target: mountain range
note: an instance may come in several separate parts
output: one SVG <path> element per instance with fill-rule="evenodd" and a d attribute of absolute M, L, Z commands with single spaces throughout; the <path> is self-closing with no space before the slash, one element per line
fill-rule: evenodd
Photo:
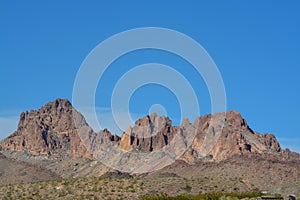
<path fill-rule="evenodd" d="M 106 129 L 96 132 L 90 127 L 84 118 L 71 104 L 67 99 L 57 99 L 48 103 L 37 110 L 33 110 L 21 113 L 17 130 L 9 136 L 0 142 L 0 166 L 1 184 L 15 183 L 48 180 L 63 178 L 111 176 L 127 177 L 136 176 L 146 177 L 176 176 L 193 180 L 196 188 L 194 192 L 204 192 L 211 189 L 212 185 L 218 183 L 216 190 L 227 191 L 234 189 L 240 191 L 246 191 L 256 189 L 265 189 L 288 193 L 289 192 L 300 193 L 300 155 L 287 149 L 283 150 L 273 134 L 261 134 L 252 130 L 245 119 L 236 111 L 229 111 L 225 113 L 217 113 L 200 116 L 192 123 L 185 118 L 179 126 L 174 126 L 170 118 L 153 113 L 138 120 L 120 136 L 112 133 Z M 12 168 L 19 169 L 17 173 Z M 31 173 L 37 171 L 39 175 Z M 203 186 L 198 188 L 197 183 Z"/>

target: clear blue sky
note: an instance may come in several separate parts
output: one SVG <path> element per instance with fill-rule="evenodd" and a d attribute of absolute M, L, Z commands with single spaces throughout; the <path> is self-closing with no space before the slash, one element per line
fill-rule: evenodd
<path fill-rule="evenodd" d="M 172 1 L 133 1 L 129 4 L 122 1 L 109 1 L 109 3 L 101 3 L 97 1 L 54 1 L 43 3 L 39 1 L 0 2 L 0 82 L 1 86 L 0 99 L 0 138 L 4 138 L 15 129 L 18 118 L 20 112 L 31 109 L 37 109 L 44 104 L 58 97 L 72 99 L 73 84 L 78 70 L 84 59 L 92 49 L 102 41 L 115 34 L 129 29 L 149 26 L 170 28 L 181 32 L 193 38 L 205 48 L 217 65 L 223 78 L 227 95 L 227 109 L 239 111 L 254 130 L 263 133 L 274 133 L 284 147 L 288 146 L 293 150 L 300 152 L 299 118 L 300 108 L 300 11 L 300 1 L 238 1 L 212 1 L 191 1 L 179 3 Z M 100 81 L 99 88 L 96 97 L 96 107 L 103 108 L 110 106 L 110 95 L 115 81 L 133 66 L 149 62 L 156 62 L 166 64 L 177 69 L 190 80 L 201 102 L 201 114 L 208 113 L 210 109 L 209 95 L 201 78 L 194 77 L 193 71 L 188 69 L 188 64 L 174 56 L 163 52 L 149 50 L 129 54 L 117 60 L 109 69 L 104 79 Z M 178 103 L 172 94 L 165 88 L 153 85 L 141 88 L 133 94 L 130 104 L 131 111 L 139 116 L 148 114 L 149 107 L 156 103 L 164 105 L 169 116 L 174 119 L 175 124 L 179 124 L 178 111 Z"/>

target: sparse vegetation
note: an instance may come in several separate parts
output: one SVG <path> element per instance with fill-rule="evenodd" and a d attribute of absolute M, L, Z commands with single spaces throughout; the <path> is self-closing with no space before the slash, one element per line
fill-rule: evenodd
<path fill-rule="evenodd" d="M 249 198 L 247 199 L 255 198 L 261 196 L 261 193 L 258 191 L 252 191 L 254 192 L 238 193 L 211 193 L 201 194 L 195 195 L 183 194 L 176 196 L 169 196 L 166 194 L 165 193 L 152 195 L 146 195 L 139 198 L 142 200 L 214 200 L 225 199 L 223 200 L 232 199 L 242 199 Z"/>
<path fill-rule="evenodd" d="M 141 180 L 137 179 L 105 178 L 75 178 L 77 179 L 58 180 L 43 182 L 30 183 L 24 184 L 8 185 L 0 187 L 0 199 L 128 199 L 126 198 L 134 199 L 138 199 L 138 195 L 140 191 Z"/>
<path fill-rule="evenodd" d="M 261 196 L 261 194 L 258 190 L 250 192 L 228 192 L 209 192 L 201 194 L 193 194 L 190 192 L 194 191 L 199 184 L 197 179 L 190 180 L 177 177 L 166 178 L 86 178 L 79 178 L 63 180 L 54 180 L 52 181 L 10 185 L 0 186 L 0 199 L 90 199 L 94 200 L 103 199 L 129 199 L 152 200 L 201 200 L 213 200 L 220 199 L 224 200 L 235 199 L 249 199 Z M 209 191 L 209 187 L 205 189 Z"/>

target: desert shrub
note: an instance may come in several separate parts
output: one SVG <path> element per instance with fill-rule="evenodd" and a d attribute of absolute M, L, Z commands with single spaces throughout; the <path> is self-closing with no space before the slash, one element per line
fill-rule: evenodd
<path fill-rule="evenodd" d="M 150 195 L 146 195 L 139 198 L 142 200 L 215 200 L 231 198 L 234 199 L 253 198 L 260 196 L 261 196 L 261 193 L 258 191 L 252 191 L 254 192 L 236 193 L 217 193 L 217 192 L 194 195 L 184 194 L 178 196 L 172 197 L 165 194 L 164 193 L 160 194 Z"/>

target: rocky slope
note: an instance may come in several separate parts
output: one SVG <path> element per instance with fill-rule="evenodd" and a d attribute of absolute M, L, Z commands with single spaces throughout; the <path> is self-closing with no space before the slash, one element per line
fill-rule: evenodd
<path fill-rule="evenodd" d="M 185 118 L 180 126 L 173 126 L 170 118 L 163 116 L 159 116 L 154 113 L 136 121 L 133 127 L 129 127 L 127 131 L 120 137 L 111 133 L 106 129 L 96 133 L 89 126 L 82 115 L 72 107 L 71 103 L 65 99 L 56 99 L 55 101 L 46 104 L 38 110 L 22 113 L 20 119 L 17 130 L 9 137 L 1 141 L 2 151 L 6 156 L 33 163 L 41 164 L 49 169 L 60 172 L 59 174 L 64 177 L 75 177 L 80 175 L 95 174 L 100 175 L 107 172 L 108 168 L 99 163 L 114 158 L 107 166 L 111 167 L 114 163 L 131 166 L 127 169 L 122 167 L 125 172 L 139 173 L 146 172 L 140 168 L 151 165 L 150 171 L 165 167 L 162 163 L 169 164 L 176 160 L 181 160 L 191 164 L 201 161 L 223 161 L 235 156 L 257 156 L 285 161 L 300 160 L 299 154 L 284 150 L 280 146 L 274 135 L 270 134 L 260 134 L 252 130 L 238 112 L 234 111 L 206 115 L 199 117 L 192 124 Z M 93 170 L 87 170 L 94 160 L 99 160 Z M 166 153 L 171 156 L 165 160 L 161 160 Z M 145 155 L 151 154 L 151 159 Z"/>
<path fill-rule="evenodd" d="M 167 117 L 159 116 L 154 113 L 153 114 L 146 116 L 143 118 L 136 121 L 134 127 L 129 127 L 127 131 L 122 135 L 120 144 L 120 148 L 126 151 L 135 151 L 150 152 L 162 149 L 165 146 L 169 144 L 169 143 L 174 137 L 179 127 L 172 126 L 172 121 Z"/>
<path fill-rule="evenodd" d="M 138 120 L 133 127 L 129 127 L 127 131 L 121 136 L 120 148 L 126 151 L 134 151 L 148 152 L 161 150 L 162 148 L 171 144 L 174 140 L 178 140 L 178 135 L 182 134 L 186 137 L 192 134 L 192 141 L 187 149 L 179 159 L 191 163 L 206 160 L 204 161 L 211 160 L 220 161 L 225 160 L 235 155 L 260 155 L 265 157 L 274 156 L 281 160 L 296 159 L 300 159 L 299 154 L 290 152 L 289 150 L 283 150 L 273 134 L 260 134 L 253 131 L 239 113 L 235 111 L 229 111 L 226 113 L 217 113 L 213 115 L 205 115 L 196 119 L 192 125 L 186 118 L 180 126 L 172 126 L 172 121 L 167 117 L 157 116 L 155 113 Z M 176 148 L 174 152 L 179 151 Z"/>
<path fill-rule="evenodd" d="M 186 179 L 191 188 L 191 192 L 195 194 L 199 193 L 214 192 L 238 192 L 258 190 L 264 190 L 272 193 L 289 194 L 300 194 L 300 161 L 280 161 L 276 158 L 272 157 L 264 158 L 257 154 L 242 155 L 236 155 L 220 162 L 204 162 L 202 161 L 191 164 L 189 164 L 183 161 L 177 161 L 170 165 L 160 170 L 153 172 L 146 177 L 158 180 L 161 177 L 181 177 Z M 159 186 L 163 188 L 163 183 Z"/>
<path fill-rule="evenodd" d="M 93 130 L 89 126 L 82 115 L 74 109 L 69 101 L 65 99 L 57 99 L 53 102 L 48 103 L 38 110 L 36 111 L 32 110 L 21 113 L 17 131 L 1 142 L 2 148 L 17 151 L 23 151 L 32 155 L 43 155 L 63 157 L 69 156 L 76 157 L 85 157 L 92 158 L 92 156 L 87 149 L 81 139 L 80 134 L 83 129 L 85 134 L 93 134 Z M 108 138 L 113 136 L 107 135 Z"/>
<path fill-rule="evenodd" d="M 211 115 L 206 115 L 195 120 L 199 129 L 193 142 L 189 149 L 182 157 L 183 160 L 190 162 L 196 161 L 209 155 L 212 159 L 220 161 L 231 157 L 235 155 L 252 154 L 274 154 L 279 155 L 283 151 L 280 146 L 274 135 L 270 134 L 264 134 L 262 135 L 253 131 L 248 125 L 246 121 L 238 112 L 234 111 L 229 111 L 222 117 L 215 117 L 219 114 Z M 214 142 L 210 148 L 203 148 L 204 145 L 208 147 L 212 140 Z M 213 135 L 217 136 L 216 140 Z"/>
<path fill-rule="evenodd" d="M 60 179 L 60 176 L 59 176 L 51 171 L 44 168 L 40 166 L 17 160 L 5 157 L 4 155 L 0 153 L 0 185 L 7 184 L 24 183 L 40 181 L 51 180 Z"/>

